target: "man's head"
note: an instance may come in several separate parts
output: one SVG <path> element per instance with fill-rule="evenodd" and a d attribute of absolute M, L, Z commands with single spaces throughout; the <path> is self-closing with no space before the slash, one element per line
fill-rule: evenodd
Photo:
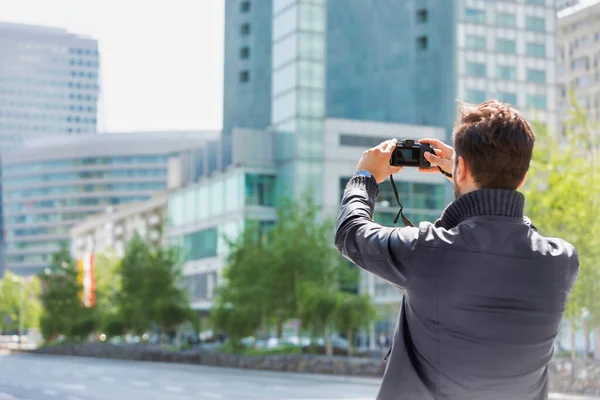
<path fill-rule="evenodd" d="M 522 186 L 530 164 L 535 137 L 530 125 L 519 112 L 508 105 L 497 101 L 489 101 L 476 106 L 464 104 L 460 108 L 453 135 L 453 145 L 455 152 L 455 162 L 453 174 L 455 197 L 470 191 L 485 188 L 491 188 L 515 190 Z"/>

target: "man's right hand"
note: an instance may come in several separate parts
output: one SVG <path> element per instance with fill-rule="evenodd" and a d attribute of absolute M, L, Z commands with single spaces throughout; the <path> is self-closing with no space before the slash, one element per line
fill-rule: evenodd
<path fill-rule="evenodd" d="M 436 139 L 426 138 L 419 140 L 419 143 L 431 145 L 434 149 L 435 155 L 428 152 L 424 154 L 425 159 L 431 163 L 433 167 L 427 168 L 419 168 L 419 171 L 428 173 L 433 172 L 439 173 L 438 165 L 445 173 L 452 174 L 453 170 L 455 152 L 453 148 Z"/>

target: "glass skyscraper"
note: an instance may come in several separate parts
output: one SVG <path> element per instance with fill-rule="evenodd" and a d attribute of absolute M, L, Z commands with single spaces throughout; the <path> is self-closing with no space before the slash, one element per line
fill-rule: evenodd
<path fill-rule="evenodd" d="M 311 187 L 321 173 L 323 119 L 333 118 L 445 127 L 449 141 L 456 115 L 457 99 L 477 104 L 488 99 L 500 99 L 520 109 L 529 117 L 545 124 L 551 130 L 556 130 L 555 0 L 499 0 L 492 3 L 476 0 L 429 2 L 421 0 L 226 0 L 226 30 L 224 134 L 234 127 L 264 128 L 267 124 L 276 134 L 279 192 L 299 194 L 310 189 L 319 198 L 319 189 Z M 272 13 L 271 21 L 266 21 L 267 9 Z M 272 81 L 266 83 L 269 73 Z"/>
<path fill-rule="evenodd" d="M 60 134 L 74 134 L 95 133 L 97 124 L 97 105 L 99 90 L 99 57 L 97 40 L 91 38 L 75 35 L 63 29 L 4 23 L 0 23 L 0 149 L 5 150 L 19 146 L 22 140 L 36 137 Z"/>

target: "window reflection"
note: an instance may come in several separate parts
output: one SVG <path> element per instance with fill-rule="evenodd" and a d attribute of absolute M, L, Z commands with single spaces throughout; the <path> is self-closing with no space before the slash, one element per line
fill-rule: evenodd
<path fill-rule="evenodd" d="M 246 174 L 245 179 L 245 205 L 251 205 L 266 206 L 273 207 L 275 204 L 275 175 L 253 174 Z"/>
<path fill-rule="evenodd" d="M 183 252 L 184 262 L 211 257 L 215 257 L 217 254 L 217 227 L 207 229 L 184 235 L 183 246 Z"/>

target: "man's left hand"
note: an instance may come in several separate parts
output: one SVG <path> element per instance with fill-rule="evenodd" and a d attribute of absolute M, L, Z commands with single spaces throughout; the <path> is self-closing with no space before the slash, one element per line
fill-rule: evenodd
<path fill-rule="evenodd" d="M 396 147 L 397 139 L 393 139 L 383 142 L 379 145 L 364 152 L 357 166 L 357 171 L 361 170 L 365 170 L 371 173 L 375 180 L 379 183 L 383 182 L 388 176 L 396 173 L 403 169 L 400 167 L 395 167 L 390 165 L 390 159 L 393 152 Z"/>

